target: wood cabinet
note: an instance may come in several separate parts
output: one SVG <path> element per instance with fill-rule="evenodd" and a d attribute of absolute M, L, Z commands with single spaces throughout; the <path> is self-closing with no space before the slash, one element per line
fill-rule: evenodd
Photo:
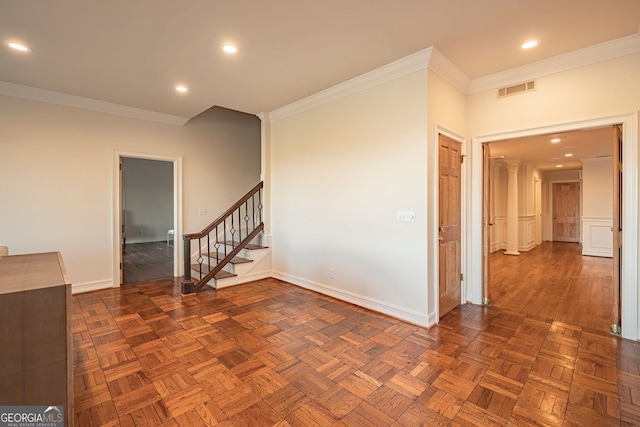
<path fill-rule="evenodd" d="M 0 385 L 0 406 L 51 406 L 64 407 L 65 426 L 73 426 L 73 393 L 71 307 L 71 288 L 60 253 L 46 253 L 0 257 Z"/>

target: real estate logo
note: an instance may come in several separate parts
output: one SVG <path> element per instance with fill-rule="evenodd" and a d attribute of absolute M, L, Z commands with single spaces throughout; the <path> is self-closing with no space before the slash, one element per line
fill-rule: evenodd
<path fill-rule="evenodd" d="M 64 427 L 64 406 L 0 406 L 0 427 Z"/>

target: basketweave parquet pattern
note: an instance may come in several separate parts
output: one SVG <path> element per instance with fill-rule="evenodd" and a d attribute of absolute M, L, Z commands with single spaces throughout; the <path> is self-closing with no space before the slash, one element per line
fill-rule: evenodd
<path fill-rule="evenodd" d="M 490 307 L 466 305 L 454 310 L 432 329 L 415 326 L 272 279 L 182 297 L 174 280 L 151 282 L 74 296 L 73 331 L 74 335 L 75 425 L 82 426 L 337 426 L 514 426 L 529 425 L 574 426 L 640 425 L 640 344 L 566 324 Z"/>

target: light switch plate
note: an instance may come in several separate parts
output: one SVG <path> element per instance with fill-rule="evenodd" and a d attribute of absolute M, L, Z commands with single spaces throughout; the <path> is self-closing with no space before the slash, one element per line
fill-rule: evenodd
<path fill-rule="evenodd" d="M 397 214 L 397 220 L 403 222 L 415 222 L 415 212 L 413 211 L 398 211 Z"/>

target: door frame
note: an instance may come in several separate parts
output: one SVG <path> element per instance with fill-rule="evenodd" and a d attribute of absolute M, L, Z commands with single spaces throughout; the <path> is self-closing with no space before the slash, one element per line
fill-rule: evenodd
<path fill-rule="evenodd" d="M 171 162 L 173 166 L 173 228 L 175 231 L 175 237 L 173 251 L 173 263 L 174 269 L 173 276 L 178 277 L 182 275 L 184 262 L 181 256 L 183 249 L 183 241 L 178 237 L 183 235 L 182 228 L 183 221 L 182 216 L 182 157 L 176 157 L 156 154 L 133 152 L 114 150 L 113 154 L 112 213 L 113 226 L 112 230 L 113 270 L 113 287 L 116 288 L 120 286 L 121 278 L 121 272 L 120 265 L 122 262 L 122 232 L 121 205 L 122 197 L 120 183 L 120 158 L 135 158 Z"/>
<path fill-rule="evenodd" d="M 460 260 L 463 277 L 461 281 L 461 305 L 467 301 L 467 257 L 467 226 L 468 222 L 467 209 L 467 188 L 468 172 L 467 139 L 435 123 L 434 128 L 432 150 L 433 164 L 431 193 L 434 201 L 430 213 L 431 225 L 428 230 L 432 233 L 427 236 L 431 246 L 428 251 L 431 255 L 428 265 L 432 266 L 427 273 L 429 280 L 433 285 L 432 295 L 433 301 L 433 314 L 429 320 L 430 325 L 438 323 L 440 318 L 439 299 L 439 214 L 439 135 L 441 134 L 461 144 L 461 155 L 463 159 L 461 170 L 461 195 L 460 208 L 461 212 L 460 235 Z"/>
<path fill-rule="evenodd" d="M 625 231 L 622 258 L 622 271 L 620 283 L 622 306 L 622 337 L 633 340 L 638 340 L 639 333 L 638 322 L 638 255 L 640 251 L 638 234 L 639 206 L 639 197 L 637 193 L 639 172 L 638 135 L 638 111 L 628 114 L 546 126 L 473 137 L 471 141 L 472 162 L 468 185 L 470 190 L 469 199 L 470 205 L 468 255 L 469 265 L 464 277 L 469 277 L 468 286 L 468 297 L 474 304 L 481 304 L 483 296 L 483 265 L 481 257 L 469 257 L 473 253 L 482 253 L 483 238 L 482 227 L 483 200 L 482 195 L 482 180 L 483 164 L 482 147 L 484 143 L 521 137 L 616 125 L 622 123 L 623 153 L 623 168 L 626 172 L 623 176 L 623 216 L 622 227 Z"/>

